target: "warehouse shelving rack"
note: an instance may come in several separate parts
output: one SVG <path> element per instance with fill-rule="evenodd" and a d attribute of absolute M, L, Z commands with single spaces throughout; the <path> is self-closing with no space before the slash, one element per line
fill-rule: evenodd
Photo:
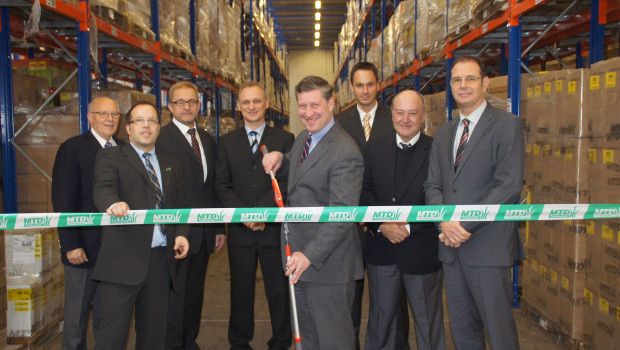
<path fill-rule="evenodd" d="M 44 34 L 37 34 L 38 45 L 18 43 L 13 49 L 11 38 L 23 35 L 17 15 L 23 16 L 38 0 L 0 0 L 0 127 L 2 134 L 2 160 L 4 213 L 17 212 L 16 150 L 21 152 L 36 167 L 49 178 L 26 154 L 15 147 L 14 138 L 20 131 L 15 132 L 14 125 L 12 78 L 12 53 L 19 52 L 32 58 L 34 50 L 32 46 L 49 46 L 56 49 L 55 54 L 68 56 L 78 66 L 71 75 L 29 120 L 31 120 L 59 93 L 64 85 L 77 74 L 78 80 L 80 127 L 81 132 L 88 131 L 87 110 L 91 97 L 91 81 L 96 67 L 97 75 L 103 85 L 107 84 L 108 75 L 114 75 L 117 80 L 133 81 L 136 89 L 142 89 L 144 79 L 150 83 L 150 92 L 156 96 L 157 107 L 161 110 L 162 98 L 168 98 L 161 90 L 178 80 L 191 80 L 199 86 L 203 100 L 202 111 L 205 112 L 208 101 L 214 102 L 216 118 L 216 135 L 219 135 L 219 120 L 222 108 L 222 94 L 230 94 L 231 108 L 234 117 L 234 95 L 237 87 L 218 76 L 199 68 L 196 62 L 191 62 L 162 50 L 159 38 L 158 0 L 151 0 L 152 29 L 156 36 L 155 42 L 143 40 L 92 15 L 88 1 L 80 1 L 78 6 L 58 0 L 40 0 L 41 14 L 41 28 Z M 190 0 L 190 45 L 192 53 L 196 54 L 195 0 Z M 92 64 L 89 51 L 91 38 L 97 38 L 98 66 Z M 277 79 L 288 81 L 283 69 Z M 109 64 L 115 69 L 113 74 L 109 69 Z M 272 114 L 282 115 L 280 109 Z"/>
<path fill-rule="evenodd" d="M 574 54 L 576 68 L 584 68 L 587 53 L 589 65 L 603 60 L 605 47 L 609 44 L 620 42 L 620 2 L 611 0 L 589 0 L 559 1 L 543 0 L 510 0 L 508 9 L 465 34 L 452 40 L 446 38 L 446 46 L 439 55 L 446 61 L 435 62 L 431 57 L 420 59 L 416 50 L 413 63 L 399 72 L 397 65 L 393 77 L 384 77 L 380 68 L 380 100 L 385 104 L 402 89 L 411 89 L 433 93 L 432 81 L 436 79 L 441 82 L 446 92 L 446 119 L 451 121 L 454 104 L 450 89 L 450 72 L 455 57 L 466 55 L 478 55 L 488 64 L 500 61 L 492 67 L 498 75 L 508 75 L 507 110 L 520 117 L 521 73 L 525 72 L 534 75 L 527 66 L 540 63 L 544 66 L 545 61 L 556 60 L 566 68 L 562 58 Z M 339 68 L 334 83 L 347 81 L 350 68 L 347 61 L 351 58 L 365 59 L 371 40 L 383 32 L 387 22 L 386 15 L 391 15 L 399 4 L 398 0 L 371 0 L 364 14 L 355 38 Z M 519 308 L 518 289 L 518 263 L 513 268 L 513 307 Z M 353 102 L 340 109 L 345 110 L 354 106 Z M 380 19 L 381 29 L 376 28 L 377 17 Z M 446 14 L 446 34 L 450 19 Z M 381 45 L 382 61 L 384 49 L 382 41 Z M 447 0 L 446 13 L 451 1 Z M 548 47 L 555 44 L 554 48 Z"/>

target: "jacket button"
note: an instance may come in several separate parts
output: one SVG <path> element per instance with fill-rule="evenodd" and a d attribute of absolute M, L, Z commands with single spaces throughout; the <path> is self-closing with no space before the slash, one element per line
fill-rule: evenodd
<path fill-rule="evenodd" d="M 392 201 L 392 202 L 396 202 L 396 200 L 393 196 Z"/>
<path fill-rule="evenodd" d="M 253 169 L 256 170 L 258 168 L 255 166 L 253 166 Z"/>
<path fill-rule="evenodd" d="M 259 185 L 255 184 L 254 183 L 253 188 L 257 188 L 258 186 Z"/>
<path fill-rule="evenodd" d="M 453 188 L 453 193 L 456 193 L 457 192 L 456 188 Z"/>

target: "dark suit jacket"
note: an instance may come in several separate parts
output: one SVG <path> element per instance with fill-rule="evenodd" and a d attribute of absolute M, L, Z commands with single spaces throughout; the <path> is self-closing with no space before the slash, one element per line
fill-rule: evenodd
<path fill-rule="evenodd" d="M 457 172 L 454 171 L 454 155 L 453 146 L 459 118 L 455 119 L 439 128 L 435 136 L 431 152 L 428 178 L 424 185 L 427 205 L 514 204 L 522 190 L 524 166 L 524 139 L 522 123 L 516 116 L 496 108 L 488 103 L 465 148 Z M 493 222 L 471 221 L 460 223 L 472 236 L 458 248 L 450 248 L 443 244 L 439 244 L 439 259 L 444 262 L 452 262 L 458 255 L 462 262 L 472 266 L 512 266 L 523 248 L 514 222 Z"/>
<path fill-rule="evenodd" d="M 289 152 L 294 141 L 294 135 L 279 128 L 273 128 L 266 125 L 257 151 L 253 155 L 245 128 L 240 128 L 221 137 L 218 147 L 216 166 L 216 194 L 222 206 L 230 208 L 255 207 L 276 207 L 270 176 L 266 174 L 262 165 L 262 154 L 259 147 L 265 144 L 269 151 L 278 151 L 284 154 Z M 241 224 L 228 224 L 229 233 L 228 244 L 239 246 L 263 245 L 280 246 L 280 224 L 267 223 L 264 231 L 255 232 Z M 280 171 L 276 174 L 282 194 L 286 196 L 287 182 L 287 174 Z"/>
<path fill-rule="evenodd" d="M 340 123 L 341 127 L 349 134 L 358 146 L 361 152 L 363 152 L 365 148 L 366 142 L 360 116 L 356 105 L 355 105 L 336 116 L 336 120 Z M 395 131 L 393 127 L 391 116 L 391 112 L 389 108 L 381 105 L 378 105 L 368 141 L 372 140 L 390 135 L 394 135 Z"/>
<path fill-rule="evenodd" d="M 200 127 L 196 129 L 203 147 L 207 163 L 207 179 L 204 179 L 201 160 L 196 157 L 188 141 L 175 124 L 171 122 L 162 128 L 156 145 L 158 152 L 164 153 L 180 162 L 182 166 L 188 208 L 216 208 L 220 206 L 216 199 L 214 188 L 215 178 L 215 141 L 213 137 Z M 214 252 L 216 234 L 225 234 L 223 225 L 213 224 L 191 224 L 190 229 L 190 254 L 196 254 L 204 238 L 208 253 Z"/>
<path fill-rule="evenodd" d="M 363 160 L 360 152 L 352 139 L 336 122 L 319 142 L 301 165 L 299 163 L 308 133 L 306 129 L 298 135 L 292 149 L 283 162 L 283 171 L 288 171 L 288 193 L 287 206 L 294 207 L 335 206 L 358 206 L 363 176 Z M 290 231 L 289 240 L 292 252 L 300 251 L 310 260 L 311 265 L 301 276 L 301 281 L 332 284 L 337 283 L 344 283 L 363 278 L 364 271 L 362 263 L 359 236 L 356 232 L 356 223 L 343 222 L 335 223 L 288 223 Z M 287 261 L 283 250 L 283 263 Z M 282 235 L 282 247 L 286 246 Z"/>
<path fill-rule="evenodd" d="M 93 176 L 97 152 L 102 148 L 100 144 L 90 130 L 85 133 L 66 140 L 58 149 L 54 164 L 52 178 L 52 204 L 55 212 L 83 212 L 90 213 L 97 212 L 93 198 Z M 101 227 L 73 227 L 71 228 L 58 228 L 62 262 L 70 266 L 80 268 L 94 268 L 101 243 Z M 82 247 L 89 261 L 78 265 L 69 264 L 66 256 L 67 252 Z M 114 139 L 118 145 L 124 145 L 122 140 Z"/>
<path fill-rule="evenodd" d="M 99 211 L 104 212 L 113 204 L 122 201 L 126 202 L 131 210 L 146 209 L 156 209 L 155 191 L 147 174 L 144 164 L 130 143 L 120 147 L 102 149 L 97 155 L 95 166 L 94 189 L 94 202 Z M 102 233 L 102 244 L 98 260 L 94 270 L 93 279 L 108 282 L 127 285 L 137 285 L 147 279 L 154 225 L 125 225 L 123 226 L 105 226 Z M 164 202 L 164 209 L 186 208 L 186 199 L 180 162 L 156 150 L 162 178 Z M 173 249 L 176 236 L 189 237 L 189 225 L 176 224 L 178 225 L 164 225 L 166 233 L 169 271 L 174 285 L 176 273 L 176 262 Z"/>
<path fill-rule="evenodd" d="M 394 135 L 369 141 L 364 154 L 364 177 L 360 205 L 369 206 L 414 205 L 425 205 L 423 185 L 428 172 L 428 159 L 432 143 L 432 138 L 422 133 L 416 145 L 414 158 L 406 174 L 409 182 L 399 188 L 395 187 L 396 140 Z M 440 269 L 437 252 L 438 244 L 438 233 L 433 223 L 410 223 L 410 236 L 400 243 L 394 245 L 377 231 L 381 223 L 366 224 L 375 236 L 368 232 L 364 254 L 366 262 L 375 265 L 390 265 L 397 264 L 401 272 L 407 274 L 426 274 L 434 272 Z"/>

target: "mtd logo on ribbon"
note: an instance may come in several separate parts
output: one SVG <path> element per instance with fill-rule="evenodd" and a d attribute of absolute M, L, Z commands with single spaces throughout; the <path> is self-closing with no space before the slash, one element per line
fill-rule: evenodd
<path fill-rule="evenodd" d="M 479 206 L 466 206 L 457 206 L 454 214 L 451 220 L 458 221 L 493 221 L 499 210 L 500 206 L 498 205 L 490 205 L 481 207 Z"/>
<path fill-rule="evenodd" d="M 21 214 L 18 218 L 15 223 L 15 228 L 19 229 L 24 228 L 39 228 L 58 227 L 58 222 L 59 214 L 44 214 L 46 215 L 38 214 L 27 214 L 21 218 Z"/>
<path fill-rule="evenodd" d="M 86 214 L 82 215 L 78 214 L 73 214 L 67 215 L 63 214 L 62 213 L 58 224 L 66 223 L 66 227 L 79 226 L 99 226 L 101 222 L 101 215 L 91 214 Z"/>
<path fill-rule="evenodd" d="M 290 208 L 280 208 L 276 217 L 274 221 L 299 222 L 318 222 L 323 208 L 317 207 L 292 207 Z"/>
<path fill-rule="evenodd" d="M 201 209 L 192 209 L 189 218 L 189 222 L 204 223 L 219 223 L 230 222 L 233 216 L 234 212 L 234 208 L 218 209 L 208 209 L 205 208 Z"/>
<path fill-rule="evenodd" d="M 335 207 L 333 208 L 325 208 L 321 217 L 321 222 L 356 222 L 361 221 L 364 216 L 366 212 L 365 210 L 360 210 L 357 208 L 352 209 L 345 207 Z"/>
<path fill-rule="evenodd" d="M 516 220 L 529 220 L 536 219 L 540 214 L 536 212 L 536 210 L 531 206 L 526 209 L 506 209 L 504 215 L 503 219 L 507 221 Z"/>
<path fill-rule="evenodd" d="M 271 214 L 269 209 L 264 209 L 263 211 L 259 211 L 255 209 L 249 208 L 251 209 L 245 208 L 237 208 L 233 216 L 233 220 L 238 220 L 235 222 L 268 222 Z"/>
<path fill-rule="evenodd" d="M 454 210 L 454 206 L 450 206 L 449 210 L 445 207 L 437 207 L 437 209 L 433 209 L 430 206 L 428 209 L 415 211 L 412 212 L 408 221 L 410 222 L 415 221 L 430 221 L 437 222 L 444 221 L 444 216 L 450 218 Z M 415 217 L 411 217 L 414 213 Z"/>
<path fill-rule="evenodd" d="M 593 214 L 592 215 L 593 218 L 619 218 L 620 216 L 620 207 L 614 206 L 616 207 L 604 208 L 597 208 L 595 209 Z"/>
<path fill-rule="evenodd" d="M 544 206 L 543 212 L 540 217 L 541 220 L 566 220 L 583 219 L 585 215 L 586 211 L 587 205 L 574 205 L 548 204 Z"/>
<path fill-rule="evenodd" d="M 187 218 L 184 219 L 183 217 L 188 215 L 180 210 L 176 211 L 172 211 L 167 213 L 163 213 L 153 214 L 153 218 L 152 223 L 157 224 L 168 224 L 183 223 L 187 222 Z"/>
<path fill-rule="evenodd" d="M 368 209 L 364 218 L 364 222 L 386 222 L 390 221 L 395 222 L 406 222 L 407 219 L 411 210 L 411 206 L 403 207 L 388 206 L 384 207 L 378 206 L 372 206 L 367 208 Z"/>

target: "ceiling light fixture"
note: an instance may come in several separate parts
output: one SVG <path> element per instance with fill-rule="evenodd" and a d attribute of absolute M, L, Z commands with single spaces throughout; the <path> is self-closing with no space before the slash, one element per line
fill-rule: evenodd
<path fill-rule="evenodd" d="M 320 12 L 316 12 L 315 15 L 315 19 L 316 21 L 320 21 L 321 17 L 321 13 Z"/>
<path fill-rule="evenodd" d="M 318 47 L 320 44 L 319 40 L 315 40 L 314 45 L 316 47 Z"/>
<path fill-rule="evenodd" d="M 315 1 L 315 7 L 316 9 L 320 9 L 321 7 L 321 1 Z"/>
<path fill-rule="evenodd" d="M 314 33 L 315 39 L 319 39 L 320 37 L 320 31 L 319 33 L 318 31 Z"/>
<path fill-rule="evenodd" d="M 320 23 L 316 23 L 315 26 L 315 30 L 317 31 L 321 29 L 321 27 Z"/>

